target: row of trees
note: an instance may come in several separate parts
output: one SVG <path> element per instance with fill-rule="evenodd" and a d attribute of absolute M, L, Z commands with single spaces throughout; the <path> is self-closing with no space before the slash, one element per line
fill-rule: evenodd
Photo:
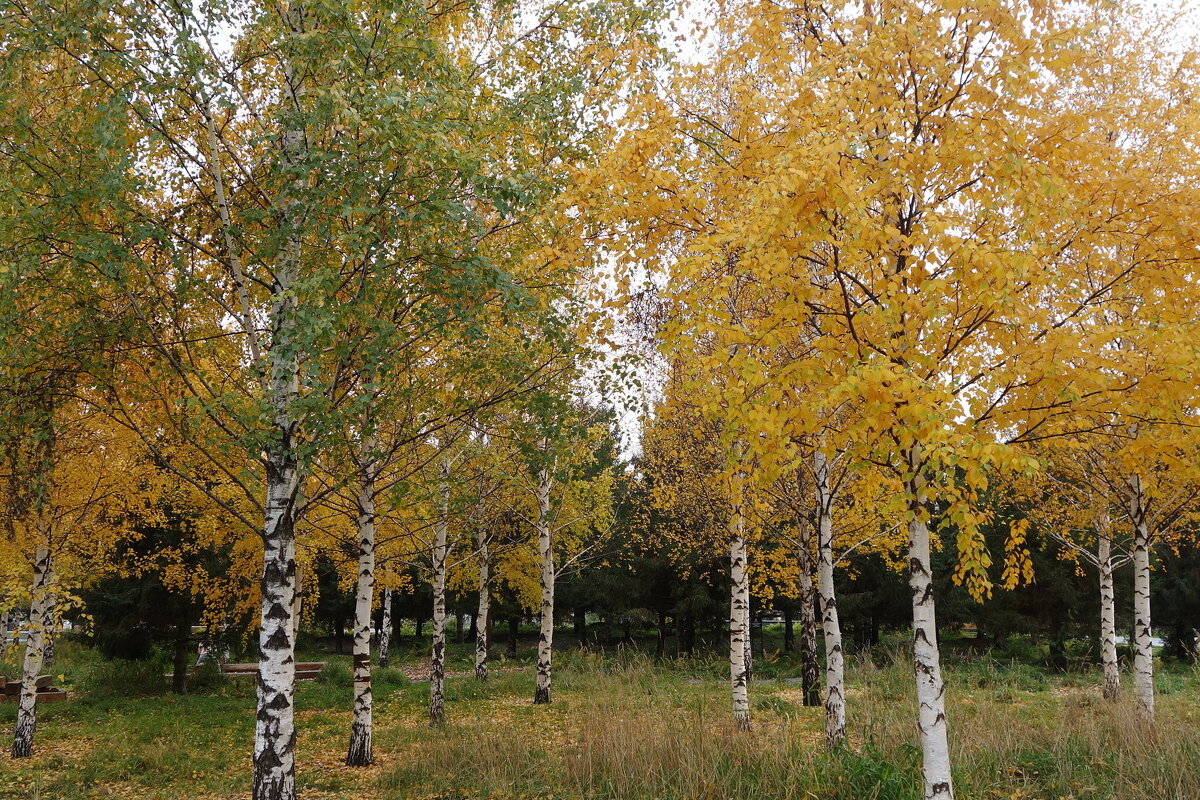
<path fill-rule="evenodd" d="M 836 748 L 845 738 L 844 675 L 832 566 L 848 548 L 875 547 L 901 554 L 909 576 L 917 716 L 926 798 L 953 798 L 944 682 L 939 658 L 932 555 L 939 538 L 955 539 L 954 578 L 979 598 L 992 592 L 984 525 L 1009 520 L 1000 583 L 1011 586 L 1032 579 L 1025 539 L 1032 518 L 1101 565 L 1107 661 L 1113 663 L 1110 573 L 1120 559 L 1112 537 L 1127 538 L 1135 590 L 1135 694 L 1142 719 L 1154 719 L 1148 551 L 1194 508 L 1196 396 L 1196 83 L 1194 51 L 1172 38 L 1172 26 L 1125 5 L 889 0 L 877 3 L 722 3 L 706 33 L 709 57 L 672 75 L 660 92 L 635 103 L 607 161 L 580 194 L 605 224 L 619 285 L 649 332 L 665 344 L 666 397 L 651 433 L 672 441 L 658 487 L 668 505 L 693 506 L 705 491 L 704 518 L 688 521 L 727 543 L 731 575 L 729 656 L 735 720 L 749 727 L 745 646 L 748 547 L 763 528 L 793 528 L 820 595 L 826 654 L 827 739 Z M 1003 521 L 985 496 L 1018 492 Z"/>
<path fill-rule="evenodd" d="M 585 401 L 601 375 L 631 377 L 630 361 L 613 355 L 612 322 L 625 316 L 661 354 L 663 397 L 645 427 L 639 529 L 687 575 L 697 553 L 728 553 L 730 678 L 735 724 L 749 729 L 751 604 L 791 577 L 814 694 L 817 618 L 824 643 L 826 731 L 831 748 L 844 743 L 847 711 L 835 567 L 850 554 L 900 560 L 907 569 L 925 796 L 953 797 L 935 601 L 934 554 L 941 540 L 954 539 L 952 578 L 980 599 L 1000 585 L 1031 581 L 1030 529 L 1053 532 L 1070 552 L 1097 565 L 1104 608 L 1112 609 L 1110 575 L 1127 552 L 1135 573 L 1135 695 L 1143 719 L 1153 720 L 1149 549 L 1185 532 L 1195 497 L 1196 62 L 1158 20 L 1104 3 L 926 0 L 800 4 L 725 2 L 694 32 L 706 53 L 697 63 L 669 65 L 653 44 L 657 8 L 617 2 L 267 5 L 241 1 L 211 4 L 6 6 L 1 46 L 0 323 L 6 546 L 25 557 L 3 577 L 32 599 L 25 676 L 39 671 L 43 633 L 57 606 L 107 558 L 133 571 L 131 540 L 183 518 L 188 536 L 164 571 L 179 585 L 256 609 L 259 658 L 254 797 L 294 797 L 294 657 L 308 552 L 341 552 L 354 588 L 355 712 L 348 762 L 370 762 L 370 615 L 382 592 L 403 589 L 401 564 L 428 557 L 434 637 L 430 721 L 442 720 L 446 583 L 473 571 L 485 620 L 494 570 L 541 613 L 535 702 L 550 701 L 556 577 L 588 556 L 611 525 L 613 480 Z M 203 546 L 239 554 L 238 570 L 193 569 L 183 552 Z M 33 695 L 22 698 L 14 755 L 31 752 Z M 1000 523 L 1009 531 L 995 556 L 985 533 Z"/>
<path fill-rule="evenodd" d="M 0 303 L 6 550 L 18 554 L 4 587 L 32 600 L 14 757 L 30 755 L 36 718 L 32 688 L 56 606 L 111 557 L 126 571 L 162 567 L 165 581 L 255 607 L 259 658 L 253 797 L 295 797 L 295 650 L 304 572 L 297 544 L 315 538 L 353 548 L 357 589 L 354 721 L 348 762 L 370 763 L 369 611 L 390 563 L 424 549 L 432 561 L 435 636 L 444 636 L 441 600 L 452 544 L 464 536 L 465 505 L 481 504 L 532 520 L 538 536 L 542 605 L 552 609 L 556 547 L 603 516 L 603 469 L 577 481 L 589 436 L 578 383 L 590 360 L 584 291 L 592 259 L 560 199 L 576 168 L 592 159 L 606 120 L 596 109 L 621 92 L 647 57 L 645 29 L 653 12 L 621 3 L 446 4 L 404 3 L 263 4 L 236 1 L 217 4 L 5 6 L 0 38 L 1 240 Z M 180 521 L 188 534 L 169 564 L 129 563 L 147 529 Z M 229 549 L 242 567 L 220 575 L 194 569 L 188 555 L 203 547 Z M 497 513 L 473 520 L 474 558 L 484 565 Z M 440 720 L 441 652 L 435 642 L 431 719 Z M 550 635 L 539 673 L 539 699 L 550 699 Z M 485 485 L 502 480 L 506 503 L 492 503 Z"/>

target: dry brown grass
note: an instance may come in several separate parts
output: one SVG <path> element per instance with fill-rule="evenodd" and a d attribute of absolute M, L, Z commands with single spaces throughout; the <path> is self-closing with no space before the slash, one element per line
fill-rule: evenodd
<path fill-rule="evenodd" d="M 529 797 L 694 800 L 749 798 L 875 800 L 918 798 L 919 773 L 906 657 L 896 656 L 880 666 L 860 660 L 852 667 L 851 746 L 844 754 L 826 755 L 821 746 L 821 710 L 799 707 L 799 691 L 787 684 L 755 685 L 755 729 L 747 736 L 731 727 L 724 687 L 715 680 L 692 686 L 644 666 L 580 675 L 553 710 L 508 702 L 432 737 L 418 737 L 419 758 L 383 776 L 386 800 L 425 796 L 483 798 Z M 1152 731 L 1138 723 L 1131 704 L 1102 702 L 1087 678 L 1047 677 L 1031 669 L 989 664 L 950 668 L 948 702 L 960 798 L 1048 800 L 1200 800 L 1200 708 L 1192 691 L 1200 681 L 1184 674 L 1160 703 L 1158 723 Z"/>

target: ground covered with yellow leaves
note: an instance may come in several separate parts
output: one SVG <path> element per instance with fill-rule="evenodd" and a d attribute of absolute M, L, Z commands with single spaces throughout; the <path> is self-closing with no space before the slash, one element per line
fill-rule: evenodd
<path fill-rule="evenodd" d="M 399 668 L 377 675 L 375 767 L 350 769 L 342 764 L 350 722 L 349 672 L 344 658 L 334 657 L 323 679 L 298 690 L 298 784 L 302 797 L 345 800 L 606 799 L 716 800 L 726 798 L 906 800 L 920 796 L 907 661 L 898 648 L 855 659 L 850 672 L 850 748 L 834 756 L 823 752 L 821 708 L 804 708 L 798 684 L 787 680 L 787 666 L 774 665 L 752 688 L 754 730 L 746 735 L 732 730 L 719 659 L 657 662 L 633 652 L 614 654 L 561 653 L 555 679 L 555 702 L 534 707 L 532 669 L 502 672 L 485 686 L 464 675 L 448 681 L 448 724 L 432 731 L 425 720 L 428 683 L 413 681 Z M 1138 727 L 1128 706 L 1101 700 L 1093 672 L 1051 674 L 1029 666 L 973 657 L 948 663 L 949 712 L 959 794 L 963 798 L 1049 800 L 1191 800 L 1200 794 L 1200 675 L 1182 668 L 1159 674 L 1159 723 L 1153 731 Z M 69 702 L 43 707 L 33 759 L 19 762 L 0 756 L 0 797 L 4 800 L 71 800 L 122 798 L 211 800 L 248 797 L 254 697 L 251 682 L 203 682 L 188 696 L 139 695 L 136 666 L 115 670 L 87 652 L 67 649 L 61 680 L 81 686 Z M 0 707 L 0 722 L 11 725 L 15 709 Z"/>

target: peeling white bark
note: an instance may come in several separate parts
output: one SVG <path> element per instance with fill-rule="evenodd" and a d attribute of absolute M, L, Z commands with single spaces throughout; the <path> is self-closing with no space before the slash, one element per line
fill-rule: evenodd
<path fill-rule="evenodd" d="M 372 618 L 372 603 L 375 585 L 375 555 L 376 525 L 375 482 L 369 465 L 364 473 L 357 500 L 358 573 L 356 586 L 355 625 L 353 648 L 353 717 L 346 761 L 347 766 L 370 766 L 373 762 L 373 700 L 370 651 Z"/>
<path fill-rule="evenodd" d="M 1101 657 L 1103 668 L 1103 696 L 1109 700 L 1116 700 L 1120 693 L 1120 677 L 1116 646 L 1115 605 L 1115 597 L 1113 580 L 1112 543 L 1105 526 L 1098 534 L 1098 563 L 1100 602 Z"/>
<path fill-rule="evenodd" d="M 753 680 L 754 663 L 753 654 L 753 627 L 749 596 L 747 594 L 747 601 L 742 622 L 742 628 L 745 632 L 744 642 L 745 648 L 745 670 L 746 680 L 748 684 Z M 751 568 L 748 551 L 747 550 L 746 571 L 748 576 Z"/>
<path fill-rule="evenodd" d="M 43 650 L 43 662 L 42 669 L 49 669 L 54 666 L 55 658 L 55 653 L 56 635 L 58 631 L 58 625 L 54 623 L 55 611 L 53 597 L 47 604 L 47 627 L 45 632 Z"/>
<path fill-rule="evenodd" d="M 253 800 L 293 800 L 295 796 L 295 741 L 294 698 L 295 676 L 295 632 L 293 615 L 296 599 L 295 523 L 300 482 L 296 445 L 300 426 L 293 406 L 299 394 L 300 365 L 296 333 L 296 285 L 300 277 L 302 254 L 302 231 L 306 210 L 301 194 L 307 183 L 303 176 L 307 136 L 298 109 L 305 92 L 303 82 L 286 58 L 283 64 L 284 92 L 295 104 L 293 120 L 285 123 L 280 137 L 284 170 L 291 176 L 280 197 L 280 225 L 283 239 L 275 265 L 268 320 L 271 335 L 267 356 L 269 368 L 267 399 L 272 412 L 272 430 L 266 449 L 266 504 L 263 537 L 264 546 L 259 643 L 260 648 L 255 738 Z M 301 1 L 283 8 L 284 21 L 293 36 L 303 35 L 306 9 Z"/>
<path fill-rule="evenodd" d="M 483 682 L 488 681 L 488 625 L 490 609 L 490 558 L 486 526 L 483 520 L 482 508 L 480 507 L 477 526 L 477 546 L 479 562 L 478 579 L 478 604 L 475 625 L 476 631 L 475 654 L 475 674 L 478 681 Z"/>
<path fill-rule="evenodd" d="M 544 466 L 540 472 L 536 494 L 538 506 L 537 529 L 541 571 L 541 613 L 534 704 L 550 703 L 552 699 L 552 666 L 554 619 L 555 571 L 552 534 L 550 497 L 553 479 L 549 470 Z M 547 443 L 543 439 L 542 452 L 546 451 Z"/>
<path fill-rule="evenodd" d="M 450 460 L 448 456 L 442 458 L 440 487 L 441 499 L 438 517 L 434 527 L 435 538 L 432 551 L 433 609 L 429 715 L 430 725 L 435 727 L 444 723 L 445 713 L 444 682 L 445 678 L 446 617 L 445 598 L 446 572 L 446 560 L 448 545 L 448 533 Z"/>
<path fill-rule="evenodd" d="M 304 591 L 304 572 L 301 565 L 298 561 L 295 566 L 295 572 L 292 611 L 292 638 L 294 642 L 298 640 L 302 619 Z"/>
<path fill-rule="evenodd" d="M 749 586 L 747 565 L 747 545 L 745 535 L 745 516 L 740 475 L 735 478 L 732 494 L 729 547 L 730 559 L 730 588 L 729 657 L 732 705 L 734 724 L 738 730 L 747 731 L 751 729 L 749 698 L 750 665 L 747 656 L 749 637 Z"/>
<path fill-rule="evenodd" d="M 41 545 L 35 555 L 29 625 L 22 674 L 22 683 L 11 755 L 15 758 L 26 758 L 32 756 L 36 719 L 36 690 L 35 681 L 43 667 L 46 633 L 50 623 L 54 576 L 52 557 L 46 545 Z"/>
<path fill-rule="evenodd" d="M 261 584 L 262 601 L 259 640 L 260 649 L 256 720 L 254 800 L 292 800 L 295 796 L 294 773 L 295 731 L 294 714 L 295 663 L 291 613 L 295 597 L 295 569 L 294 510 L 296 467 L 291 448 L 273 448 L 271 464 L 268 468 L 268 500 L 264 541 L 264 568 Z"/>
<path fill-rule="evenodd" d="M 826 650 L 825 730 L 827 747 L 834 750 L 845 742 L 846 715 L 845 706 L 844 651 L 836 598 L 834 570 L 832 510 L 834 499 L 830 486 L 829 466 L 825 454 L 818 449 L 813 454 L 817 532 L 817 559 L 818 589 L 821 599 L 822 629 Z"/>
<path fill-rule="evenodd" d="M 385 589 L 382 594 L 382 604 L 381 625 L 378 646 L 378 664 L 381 669 L 385 669 L 389 666 L 390 644 L 392 632 L 392 589 Z"/>
<path fill-rule="evenodd" d="M 813 707 L 821 705 L 821 686 L 819 656 L 817 645 L 816 599 L 818 592 L 815 582 L 817 578 L 817 567 L 808 541 L 803 541 L 798 548 L 799 578 L 799 653 L 802 671 L 801 678 L 804 706 Z"/>
<path fill-rule="evenodd" d="M 950 800 L 954 797 L 948 741 L 948 730 L 937 636 L 931 562 L 930 534 L 923 516 L 926 497 L 924 477 L 916 472 L 919 464 L 919 453 L 909 452 L 909 469 L 914 473 L 905 483 L 909 514 L 909 580 L 912 597 L 914 641 L 914 668 L 918 705 L 918 729 L 921 748 L 925 800 Z"/>
<path fill-rule="evenodd" d="M 1140 718 L 1147 723 L 1153 723 L 1155 714 L 1154 705 L 1152 625 L 1150 599 L 1150 560 L 1149 556 L 1150 536 L 1147 514 L 1146 498 L 1140 476 L 1134 475 L 1127 479 L 1129 514 L 1133 526 L 1134 612 L 1134 675 L 1133 686 L 1134 696 Z"/>

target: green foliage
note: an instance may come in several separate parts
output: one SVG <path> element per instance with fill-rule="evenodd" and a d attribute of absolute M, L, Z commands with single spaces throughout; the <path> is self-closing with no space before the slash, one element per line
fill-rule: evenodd
<path fill-rule="evenodd" d="M 133 697 L 154 696 L 162 694 L 168 690 L 168 680 L 164 673 L 169 667 L 164 658 L 150 658 L 141 660 L 131 660 L 117 659 L 100 661 L 93 665 L 81 683 L 81 688 L 102 695 L 111 695 L 121 697 Z"/>
<path fill-rule="evenodd" d="M 377 687 L 400 688 L 409 686 L 412 682 L 410 678 L 401 671 L 397 669 L 387 668 L 389 669 L 377 669 L 372 672 L 372 683 L 373 687 Z"/>
<path fill-rule="evenodd" d="M 847 750 L 841 750 L 818 762 L 822 779 L 828 783 L 828 793 L 823 796 L 845 800 L 915 800 L 921 796 L 919 777 L 920 749 L 910 744 L 899 749 L 899 757 L 894 753 L 884 753 L 878 746 L 868 742 L 859 753 Z"/>
<path fill-rule="evenodd" d="M 1008 637 L 998 644 L 995 650 L 995 656 L 1002 659 L 1008 659 L 1016 661 L 1030 662 L 1041 658 L 1042 654 L 1041 649 L 1033 645 L 1028 635 L 1014 635 Z"/>
<path fill-rule="evenodd" d="M 791 715 L 796 712 L 798 707 L 794 704 L 779 698 L 773 695 L 767 695 L 763 696 L 755 695 L 753 700 L 752 707 L 755 712 L 767 712 L 783 716 Z"/>
<path fill-rule="evenodd" d="M 353 683 L 353 674 L 348 664 L 344 660 L 339 659 L 328 662 L 318 677 L 318 682 L 325 685 L 340 687 L 350 687 Z"/>
<path fill-rule="evenodd" d="M 194 694 L 211 693 L 225 688 L 231 681 L 225 675 L 219 665 L 214 661 L 208 660 L 195 667 L 190 671 L 187 688 L 189 693 Z"/>

